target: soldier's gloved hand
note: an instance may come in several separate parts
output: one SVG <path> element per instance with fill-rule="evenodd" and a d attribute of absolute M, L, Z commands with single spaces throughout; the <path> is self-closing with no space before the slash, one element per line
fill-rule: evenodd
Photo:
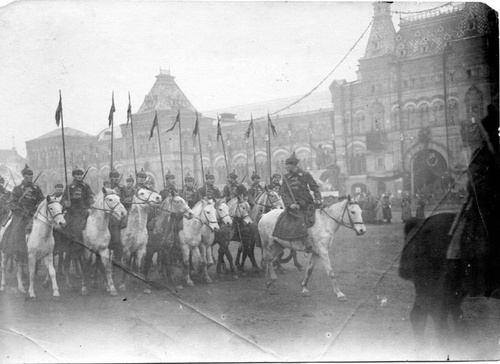
<path fill-rule="evenodd" d="M 315 199 L 315 203 L 318 207 L 319 206 L 322 204 L 322 200 L 320 199 Z"/>
<path fill-rule="evenodd" d="M 299 209 L 299 205 L 297 204 L 291 204 L 290 207 L 290 209 L 294 210 L 298 210 Z"/>

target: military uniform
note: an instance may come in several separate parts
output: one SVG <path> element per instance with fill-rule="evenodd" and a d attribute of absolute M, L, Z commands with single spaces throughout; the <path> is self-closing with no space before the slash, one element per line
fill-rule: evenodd
<path fill-rule="evenodd" d="M 201 198 L 205 197 L 214 199 L 218 199 L 222 197 L 220 190 L 215 186 L 214 187 L 213 182 L 208 182 L 208 180 L 215 180 L 215 176 L 210 173 L 208 173 L 204 176 L 207 181 L 203 186 L 198 189 L 198 192 Z"/>
<path fill-rule="evenodd" d="M 228 202 L 232 199 L 238 196 L 245 197 L 247 197 L 248 193 L 248 192 L 245 186 L 237 182 L 236 180 L 238 177 L 235 172 L 235 170 L 228 175 L 228 180 L 229 178 L 228 184 L 224 187 L 223 192 L 223 196 L 226 200 L 226 202 Z"/>
<path fill-rule="evenodd" d="M 175 186 L 173 182 L 174 180 L 175 182 L 175 176 L 168 171 L 168 172 L 165 177 L 166 181 L 166 185 L 164 189 L 159 192 L 161 193 L 159 193 L 162 198 L 162 200 L 165 200 L 168 196 L 172 196 L 179 195 L 179 191 L 178 190 Z"/>
<path fill-rule="evenodd" d="M 66 226 L 64 229 L 64 234 L 67 239 L 67 243 L 71 246 L 71 250 L 78 250 L 83 249 L 83 244 L 82 230 L 85 228 L 88 215 L 88 211 L 94 202 L 94 194 L 87 183 L 75 179 L 68 187 L 67 185 L 61 199 L 62 206 L 66 208 L 66 213 L 65 217 L 66 221 Z M 73 177 L 76 174 L 83 174 L 83 170 L 77 167 L 73 171 Z M 69 191 L 69 201 L 68 200 L 68 189 Z M 69 203 L 69 207 L 65 207 Z"/>
<path fill-rule="evenodd" d="M 280 184 L 281 176 L 281 175 L 277 173 L 276 173 L 272 175 L 272 179 L 270 184 L 266 187 L 269 187 L 267 188 L 273 190 L 278 193 L 280 193 L 281 187 L 281 182 Z"/>
<path fill-rule="evenodd" d="M 121 220 L 112 214 L 109 219 L 109 231 L 111 236 L 109 245 L 109 249 L 113 251 L 117 261 L 121 260 L 122 251 L 121 236 L 121 228 L 127 227 L 125 226 L 126 220 L 124 220 L 124 224 L 121 224 Z M 120 176 L 119 172 L 113 169 L 109 174 L 110 182 L 110 189 L 114 190 L 120 198 L 120 202 L 123 202 L 125 195 L 125 187 L 120 184 L 118 180 Z"/>
<path fill-rule="evenodd" d="M 14 187 L 9 202 L 9 207 L 12 212 L 12 221 L 5 232 L 2 241 L 2 251 L 8 255 L 15 254 L 18 260 L 25 260 L 27 256 L 27 252 L 26 233 L 31 230 L 33 216 L 36 211 L 38 204 L 45 198 L 39 186 L 25 180 L 21 184 Z M 33 175 L 33 171 L 26 165 L 22 172 L 23 177 L 28 174 Z"/>
<path fill-rule="evenodd" d="M 297 167 L 299 161 L 293 152 L 291 157 L 286 160 L 286 164 L 294 166 L 296 171 L 290 170 L 284 177 L 280 192 L 282 198 L 286 209 L 284 214 L 280 215 L 274 231 L 272 235 L 285 240 L 298 239 L 305 239 L 308 235 L 308 227 L 312 226 L 314 222 L 314 204 L 321 202 L 321 194 L 318 185 L 311 174 Z M 292 208 L 294 205 L 298 205 L 298 208 Z M 314 197 L 310 195 L 313 191 Z"/>
<path fill-rule="evenodd" d="M 264 189 L 260 184 L 260 176 L 258 175 L 254 172 L 254 173 L 251 178 L 253 182 L 251 186 L 248 190 L 248 201 L 251 207 L 253 207 L 255 203 L 255 198 L 261 194 L 264 190 Z"/>
<path fill-rule="evenodd" d="M 186 184 L 184 188 L 180 193 L 181 197 L 185 200 L 190 208 L 193 208 L 201 199 L 201 197 L 196 189 L 192 185 L 188 185 L 188 183 L 194 183 L 194 178 L 188 175 L 185 179 Z"/>

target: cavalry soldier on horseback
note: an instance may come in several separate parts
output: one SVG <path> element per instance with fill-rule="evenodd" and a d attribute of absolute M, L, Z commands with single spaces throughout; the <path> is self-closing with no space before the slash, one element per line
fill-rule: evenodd
<path fill-rule="evenodd" d="M 66 210 L 65 220 L 66 219 L 65 235 L 69 241 L 70 247 L 70 251 L 79 250 L 83 248 L 82 242 L 83 242 L 82 232 L 86 225 L 87 218 L 91 207 L 94 202 L 94 194 L 88 184 L 83 181 L 84 170 L 76 165 L 72 172 L 73 178 L 73 182 L 68 186 L 66 188 L 61 199 L 61 204 Z M 68 198 L 68 189 L 69 191 L 69 201 Z"/>
<path fill-rule="evenodd" d="M 113 215 L 111 215 L 109 219 L 109 230 L 111 237 L 109 245 L 109 249 L 114 252 L 114 257 L 117 261 L 121 261 L 122 251 L 121 237 L 120 230 L 126 227 L 126 218 L 123 219 L 123 222 Z M 120 174 L 115 168 L 109 172 L 110 184 L 109 188 L 114 190 L 120 198 L 120 202 L 123 202 L 125 195 L 125 188 L 120 183 Z"/>
<path fill-rule="evenodd" d="M 8 214 L 9 209 L 8 202 L 10 198 L 10 193 L 4 186 L 4 182 L 5 182 L 4 178 L 0 176 L 0 226 L 2 226 L 4 222 L 4 219 Z"/>
<path fill-rule="evenodd" d="M 252 185 L 251 186 L 248 190 L 248 201 L 250 205 L 252 209 L 255 203 L 255 199 L 258 195 L 264 191 L 264 189 L 260 184 L 261 177 L 254 171 L 254 172 L 251 177 L 252 181 Z"/>
<path fill-rule="evenodd" d="M 281 187 L 280 194 L 283 200 L 285 207 L 285 211 L 278 220 L 273 235 L 284 240 L 302 239 L 304 243 L 306 253 L 310 252 L 312 248 L 311 244 L 308 238 L 308 228 L 314 224 L 314 217 L 315 205 L 321 205 L 321 195 L 319 190 L 319 186 L 310 173 L 303 170 L 297 166 L 299 161 L 294 152 L 285 162 L 288 173 L 284 177 L 284 182 Z M 314 195 L 314 200 L 311 194 L 311 191 Z"/>
<path fill-rule="evenodd" d="M 136 191 L 134 187 L 134 180 L 131 174 L 126 180 L 126 186 L 122 189 L 123 193 L 122 201 L 121 201 L 127 212 L 129 211 L 132 205 L 133 198 Z"/>
<path fill-rule="evenodd" d="M 243 197 L 247 197 L 248 193 L 246 187 L 242 184 L 237 182 L 238 175 L 237 177 L 235 170 L 233 170 L 227 177 L 227 183 L 223 190 L 223 195 L 228 203 L 232 198 L 240 196 Z"/>
<path fill-rule="evenodd" d="M 61 183 L 56 183 L 54 186 L 55 191 L 54 192 L 52 195 L 52 196 L 57 197 L 61 197 L 63 194 L 64 189 L 64 185 Z"/>
<path fill-rule="evenodd" d="M 281 174 L 277 173 L 272 174 L 272 178 L 271 182 L 267 187 L 279 193 L 281 189 Z"/>
<path fill-rule="evenodd" d="M 146 182 L 147 182 L 147 177 L 148 177 L 143 168 L 142 167 L 141 171 L 136 174 L 137 180 L 136 190 L 142 188 L 146 189 L 150 189 Z"/>
<path fill-rule="evenodd" d="M 164 200 L 170 195 L 172 196 L 179 195 L 179 192 L 175 185 L 175 175 L 170 172 L 170 170 L 168 170 L 166 176 L 165 174 L 165 179 L 166 185 L 165 183 L 165 188 L 159 193 L 162 198 L 162 200 Z"/>
<path fill-rule="evenodd" d="M 499 122 L 498 112 L 493 105 L 488 105 L 488 115 L 478 124 L 473 124 L 479 133 L 475 133 L 479 142 L 473 152 L 468 168 L 469 181 L 467 187 L 468 196 L 450 231 L 452 238 L 449 247 L 447 257 L 464 268 L 465 289 L 472 295 L 484 294 L 490 295 L 494 292 L 495 297 L 500 298 L 500 263 L 500 215 L 498 211 L 500 204 L 500 165 L 499 138 L 498 134 Z"/>
<path fill-rule="evenodd" d="M 192 208 L 201 200 L 201 197 L 197 190 L 194 188 L 195 179 L 191 176 L 188 173 L 185 178 L 185 185 L 184 189 L 180 192 L 180 194 L 188 204 L 189 207 Z"/>
<path fill-rule="evenodd" d="M 6 230 L 1 243 L 2 251 L 8 255 L 13 254 L 18 262 L 26 261 L 27 255 L 27 250 L 26 233 L 31 231 L 33 215 L 36 211 L 37 205 L 45 198 L 39 186 L 33 183 L 33 172 L 26 164 L 25 167 L 21 172 L 23 179 L 22 183 L 13 189 L 9 202 L 9 207 L 12 213 L 12 222 Z"/>
<path fill-rule="evenodd" d="M 210 198 L 217 199 L 222 197 L 220 190 L 215 186 L 214 185 L 215 179 L 214 175 L 209 172 L 205 175 L 205 182 L 204 186 L 200 187 L 198 190 L 200 197 L 206 197 Z"/>

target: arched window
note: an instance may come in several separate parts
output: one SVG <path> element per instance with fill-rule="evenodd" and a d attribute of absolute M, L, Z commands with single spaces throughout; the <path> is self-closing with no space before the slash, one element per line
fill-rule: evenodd
<path fill-rule="evenodd" d="M 429 122 L 430 117 L 429 110 L 429 106 L 426 104 L 422 104 L 419 109 L 420 115 L 420 120 L 421 126 L 429 126 L 430 123 Z"/>
<path fill-rule="evenodd" d="M 385 119 L 384 112 L 385 114 L 383 105 L 379 102 L 378 101 L 374 103 L 370 109 L 370 116 L 372 128 L 374 130 L 384 130 L 384 121 Z"/>

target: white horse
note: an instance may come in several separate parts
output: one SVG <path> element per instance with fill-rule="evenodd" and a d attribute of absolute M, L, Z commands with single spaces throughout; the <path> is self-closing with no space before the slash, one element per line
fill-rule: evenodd
<path fill-rule="evenodd" d="M 350 195 L 347 199 L 315 211 L 315 222 L 313 226 L 308 229 L 309 236 L 313 249 L 304 278 L 302 282 L 302 294 L 308 296 L 309 292 L 307 288 L 307 284 L 316 263 L 318 259 L 322 261 L 328 276 L 331 280 L 334 292 L 339 300 L 344 301 L 346 300 L 345 296 L 338 287 L 335 279 L 329 256 L 329 251 L 332 246 L 335 232 L 339 229 L 340 226 L 344 226 L 355 231 L 357 235 L 361 235 L 365 233 L 366 229 L 362 219 L 362 210 L 356 202 L 351 201 Z M 302 240 L 285 240 L 272 236 L 278 217 L 285 211 L 279 210 L 272 210 L 263 215 L 258 225 L 259 233 L 261 238 L 264 263 L 266 270 L 266 280 L 267 286 L 271 293 L 275 294 L 275 284 L 277 277 L 272 263 L 281 252 L 286 248 L 303 251 L 304 247 Z"/>
<path fill-rule="evenodd" d="M 194 286 L 190 276 L 190 271 L 189 256 L 191 251 L 201 260 L 204 277 L 207 283 L 213 282 L 208 274 L 207 259 L 207 245 L 202 242 L 202 231 L 204 226 L 208 227 L 210 230 L 215 231 L 219 229 L 219 225 L 217 221 L 217 215 L 214 200 L 203 198 L 193 208 L 193 219 L 183 218 L 183 229 L 178 233 L 180 246 L 182 252 L 186 284 L 189 286 Z"/>
<path fill-rule="evenodd" d="M 86 223 L 86 227 L 82 232 L 84 246 L 88 249 L 84 249 L 84 253 L 85 267 L 82 271 L 82 284 L 81 295 L 88 295 L 88 290 L 86 281 L 86 277 L 89 273 L 93 255 L 95 254 L 99 255 L 106 270 L 108 289 L 109 293 L 113 296 L 117 295 L 112 276 L 112 267 L 109 249 L 108 249 L 111 236 L 108 228 L 109 222 L 109 217 L 112 213 L 119 219 L 126 216 L 126 210 L 120 201 L 120 198 L 113 189 L 102 188 L 101 192 L 96 196 L 96 200 L 92 207 Z"/>
<path fill-rule="evenodd" d="M 63 214 L 63 209 L 60 203 L 61 198 L 48 195 L 45 200 L 40 203 L 34 216 L 33 227 L 31 233 L 27 239 L 28 264 L 29 272 L 29 297 L 34 299 L 36 296 L 34 290 L 34 281 L 36 270 L 36 262 L 43 258 L 52 282 L 53 296 L 58 297 L 60 296 L 56 278 L 56 273 L 53 264 L 53 251 L 55 243 L 53 233 L 53 228 L 63 228 L 66 224 Z"/>
<path fill-rule="evenodd" d="M 2 276 L 0 286 L 0 291 L 4 291 L 6 283 L 6 270 L 9 256 L 3 252 L 1 252 L 1 264 L 0 271 Z M 26 292 L 22 283 L 22 266 L 21 262 L 16 263 L 16 273 L 18 285 L 18 291 L 22 293 L 26 293 Z M 7 230 L 7 229 L 12 222 L 12 216 L 7 221 L 4 226 L 0 228 L 0 243 L 3 238 L 3 236 Z M 10 258 L 14 260 L 14 257 Z"/>
<path fill-rule="evenodd" d="M 148 240 L 147 221 L 149 209 L 150 206 L 155 206 L 161 203 L 162 199 L 158 193 L 140 187 L 134 195 L 131 208 L 128 214 L 127 227 L 120 230 L 121 238 L 121 242 L 123 250 L 123 258 L 124 266 L 123 273 L 122 281 L 119 287 L 121 291 L 126 291 L 126 281 L 127 273 L 130 268 L 130 262 L 131 256 L 135 251 L 137 255 L 136 261 L 140 272 L 143 267 L 143 262 L 146 252 L 146 248 Z"/>
<path fill-rule="evenodd" d="M 284 209 L 285 207 L 282 199 L 280 195 L 274 190 L 270 189 L 266 186 L 264 190 L 260 194 L 255 197 L 255 201 L 250 213 L 250 216 L 253 222 L 257 225 L 262 215 L 270 210 L 277 209 Z"/>

